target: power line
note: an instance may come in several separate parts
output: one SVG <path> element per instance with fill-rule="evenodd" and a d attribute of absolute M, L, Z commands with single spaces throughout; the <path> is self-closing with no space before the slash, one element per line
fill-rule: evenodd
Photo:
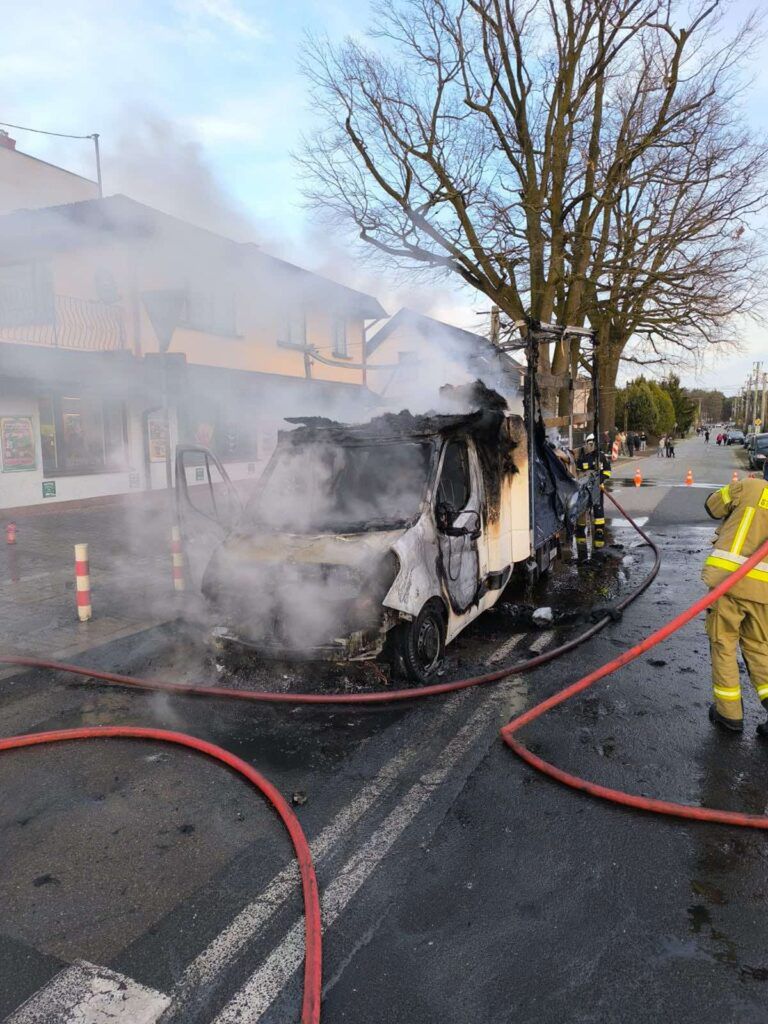
<path fill-rule="evenodd" d="M 82 140 L 98 138 L 98 133 L 86 135 L 78 135 L 54 132 L 21 126 L 4 122 L 0 122 L 1 127 L 9 128 L 50 136 Z"/>

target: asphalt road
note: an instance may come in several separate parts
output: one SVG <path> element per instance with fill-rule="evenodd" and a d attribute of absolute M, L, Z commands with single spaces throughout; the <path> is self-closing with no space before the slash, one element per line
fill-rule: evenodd
<path fill-rule="evenodd" d="M 575 655 L 526 676 L 440 700 L 362 712 L 265 708 L 106 690 L 32 672 L 0 682 L 0 733 L 110 722 L 164 725 L 207 737 L 246 757 L 294 799 L 316 856 L 325 923 L 324 1021 L 419 1024 L 659 1021 L 748 1024 L 767 1021 L 765 931 L 767 838 L 721 827 L 665 821 L 599 804 L 534 775 L 498 741 L 498 728 L 510 717 L 638 640 L 703 592 L 697 576 L 713 530 L 703 511 L 704 487 L 680 487 L 690 465 L 697 483 L 723 484 L 740 465 L 738 453 L 693 440 L 680 445 L 676 462 L 650 458 L 639 463 L 650 485 L 623 487 L 636 465 L 626 462 L 616 474 L 615 493 L 663 545 L 664 563 L 658 582 L 620 621 Z M 16 752 L 0 758 L 0 1018 L 18 1024 L 41 1022 L 287 1023 L 297 1020 L 303 947 L 297 874 L 278 822 L 245 785 L 195 755 L 143 743 L 115 741 Z M 697 804 L 765 812 L 767 751 L 748 730 L 740 740 L 713 732 L 706 720 L 709 691 L 706 643 L 698 621 L 646 658 L 528 728 L 527 744 L 569 770 L 620 788 Z M 521 627 L 514 608 L 501 609 L 466 632 L 453 648 L 447 672 L 457 675 L 547 649 L 579 626 L 566 621 L 591 604 L 607 603 L 641 574 L 649 556 L 617 521 L 612 548 L 592 565 L 565 564 L 538 597 L 565 617 L 548 631 Z M 209 671 L 200 650 L 189 638 L 152 631 L 89 653 L 87 662 L 192 680 Z M 274 665 L 272 685 L 323 685 L 319 676 Z M 756 723 L 759 709 L 747 696 L 748 713 Z"/>

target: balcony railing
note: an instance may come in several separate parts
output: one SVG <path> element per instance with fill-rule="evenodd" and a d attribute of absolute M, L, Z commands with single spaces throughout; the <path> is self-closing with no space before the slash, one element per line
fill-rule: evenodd
<path fill-rule="evenodd" d="M 125 348 L 125 336 L 122 309 L 119 305 L 55 294 L 52 307 L 41 315 L 29 312 L 29 323 L 20 322 L 26 318 L 14 310 L 13 325 L 7 323 L 8 318 L 0 306 L 0 342 L 48 346 L 80 350 L 115 351 Z"/>

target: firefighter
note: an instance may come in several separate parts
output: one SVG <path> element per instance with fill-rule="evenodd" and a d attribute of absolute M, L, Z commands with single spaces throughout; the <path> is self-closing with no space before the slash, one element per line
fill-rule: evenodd
<path fill-rule="evenodd" d="M 579 469 L 584 472 L 594 470 L 597 465 L 597 452 L 595 444 L 595 435 L 591 432 L 587 437 L 578 462 Z M 611 466 L 610 455 L 605 452 L 601 453 L 601 481 L 604 482 L 612 477 L 612 470 Z"/>
<path fill-rule="evenodd" d="M 706 629 L 710 643 L 714 699 L 708 715 L 713 723 L 735 732 L 743 731 L 743 705 L 740 687 L 737 653 L 740 644 L 752 684 L 765 708 L 768 712 L 768 562 L 762 562 L 707 610 Z M 712 518 L 723 520 L 716 532 L 713 551 L 706 561 L 702 574 L 704 581 L 711 589 L 724 580 L 768 539 L 768 470 L 763 480 L 751 478 L 733 483 L 709 495 L 705 507 Z M 768 739 L 768 720 L 758 725 L 757 732 Z"/>
<path fill-rule="evenodd" d="M 583 472 L 593 471 L 597 465 L 597 452 L 595 444 L 595 435 L 591 432 L 586 439 L 578 460 L 578 467 Z M 601 491 L 599 499 L 593 507 L 594 543 L 594 548 L 603 548 L 605 543 L 605 518 L 602 495 Z M 612 477 L 612 467 L 609 453 L 603 452 L 600 459 L 601 471 L 601 485 Z M 585 530 L 577 528 L 577 542 L 586 543 Z"/>

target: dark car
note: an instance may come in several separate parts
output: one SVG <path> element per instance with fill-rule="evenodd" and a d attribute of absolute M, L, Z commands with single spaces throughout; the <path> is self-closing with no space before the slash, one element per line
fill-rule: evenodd
<path fill-rule="evenodd" d="M 726 441 L 727 445 L 740 444 L 744 444 L 746 438 L 742 430 L 729 430 L 726 436 Z"/>
<path fill-rule="evenodd" d="M 750 436 L 750 444 L 747 449 L 750 469 L 755 470 L 762 471 L 768 456 L 768 432 Z"/>

